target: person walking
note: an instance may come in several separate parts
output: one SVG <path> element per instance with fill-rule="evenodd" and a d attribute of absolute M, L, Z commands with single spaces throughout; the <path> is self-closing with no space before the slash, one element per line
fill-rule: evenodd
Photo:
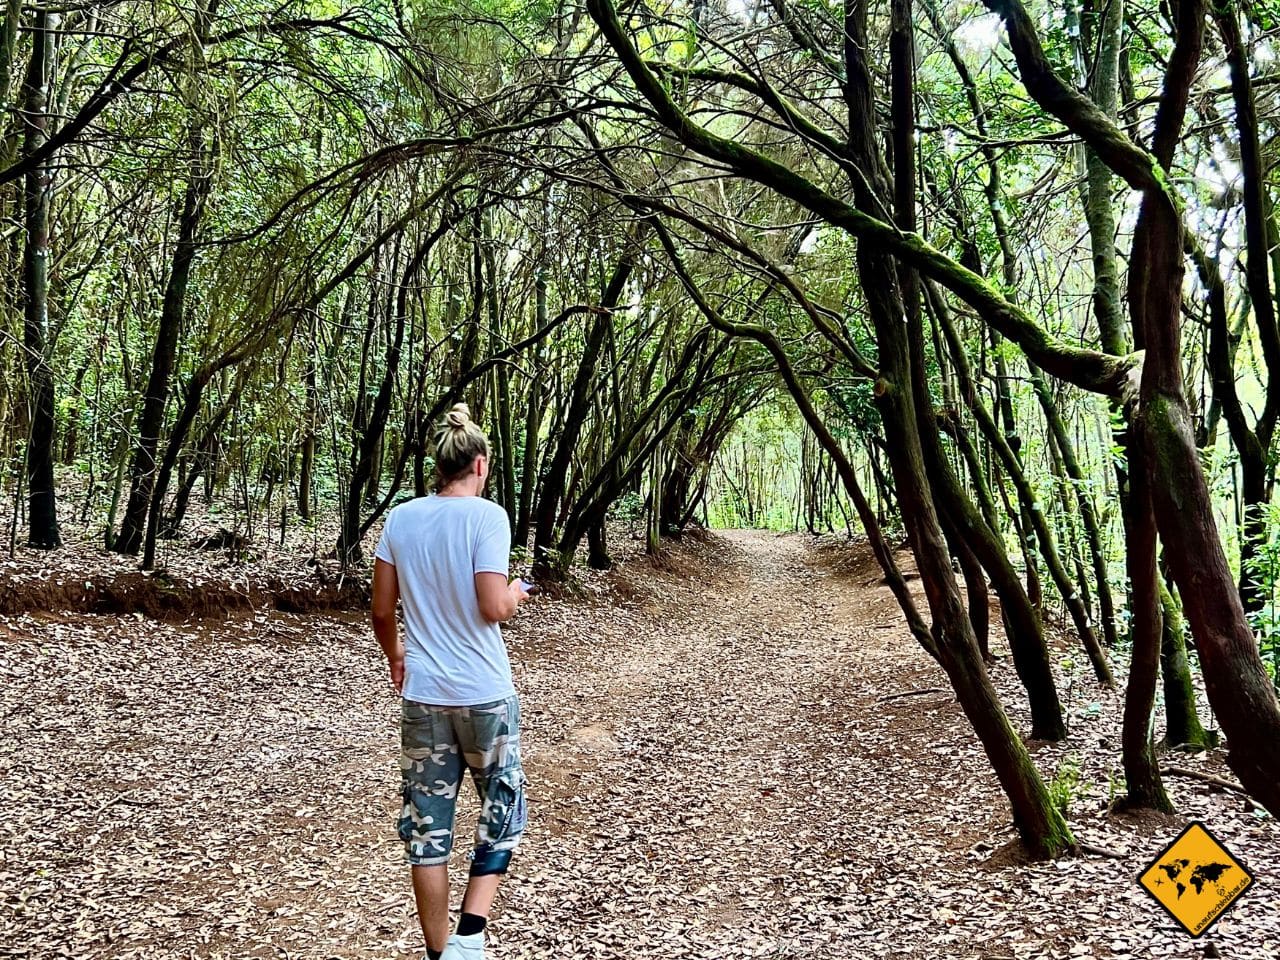
<path fill-rule="evenodd" d="M 507 512 L 482 496 L 488 475 L 489 443 L 463 403 L 451 408 L 436 434 L 436 493 L 395 506 L 388 514 L 376 551 L 372 593 L 372 626 L 388 664 L 392 685 L 401 696 L 402 806 L 397 829 L 405 848 L 428 960 L 482 960 L 484 933 L 493 900 L 527 823 L 526 780 L 520 761 L 520 706 L 499 624 L 512 618 L 528 595 L 519 579 L 508 582 L 511 536 Z M 456 801 L 466 772 L 470 773 L 482 803 L 457 931 L 450 937 L 448 862 L 453 844 Z M 397 602 L 403 606 L 403 638 L 397 626 Z"/>

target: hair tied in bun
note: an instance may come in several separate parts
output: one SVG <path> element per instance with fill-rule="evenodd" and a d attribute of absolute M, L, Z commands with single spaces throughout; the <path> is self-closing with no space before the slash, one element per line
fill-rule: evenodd
<path fill-rule="evenodd" d="M 471 422 L 470 414 L 468 406 L 464 403 L 458 403 L 453 406 L 447 415 L 447 421 L 449 426 L 454 429 L 465 429 L 467 424 Z"/>
<path fill-rule="evenodd" d="M 451 408 L 439 424 L 435 437 L 435 453 L 437 480 L 437 489 L 471 472 L 477 457 L 491 457 L 491 451 L 485 434 L 471 418 L 469 409 L 465 403 L 458 403 Z"/>

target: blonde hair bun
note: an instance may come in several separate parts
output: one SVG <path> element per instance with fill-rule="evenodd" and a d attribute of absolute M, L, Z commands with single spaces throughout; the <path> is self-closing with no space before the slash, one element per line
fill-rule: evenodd
<path fill-rule="evenodd" d="M 464 403 L 456 403 L 440 422 L 435 437 L 436 457 L 437 489 L 471 472 L 477 457 L 491 457 L 491 449 L 484 433 L 471 417 L 469 407 Z"/>
<path fill-rule="evenodd" d="M 450 428 L 457 430 L 466 429 L 467 425 L 471 422 L 471 418 L 469 408 L 465 403 L 457 403 L 451 408 L 446 417 L 446 420 Z"/>

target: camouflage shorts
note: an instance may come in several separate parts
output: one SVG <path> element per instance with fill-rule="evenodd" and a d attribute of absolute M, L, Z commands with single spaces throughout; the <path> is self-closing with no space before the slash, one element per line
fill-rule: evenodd
<path fill-rule="evenodd" d="M 525 777 L 520 762 L 519 738 L 520 706 L 516 697 L 470 707 L 437 707 L 403 699 L 401 717 L 403 805 L 398 824 L 399 837 L 405 842 L 407 861 L 414 865 L 447 864 L 452 849 L 456 802 L 465 771 L 470 771 L 481 802 L 471 869 L 473 875 L 504 873 L 526 825 Z"/>

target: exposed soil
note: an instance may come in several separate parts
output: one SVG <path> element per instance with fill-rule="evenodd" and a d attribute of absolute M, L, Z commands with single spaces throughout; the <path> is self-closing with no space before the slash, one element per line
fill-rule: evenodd
<path fill-rule="evenodd" d="M 909 639 L 891 595 L 863 550 L 815 550 L 800 536 L 734 533 L 676 547 L 658 568 L 637 560 L 589 583 L 580 597 L 536 600 L 507 633 L 524 705 L 526 766 L 532 782 L 530 828 L 490 929 L 491 958 L 780 957 L 862 958 L 1201 957 L 1210 941 L 1222 956 L 1250 960 L 1280 956 L 1280 830 L 1233 795 L 1192 780 L 1168 780 L 1178 818 L 1106 814 L 1118 777 L 1120 692 L 1098 690 L 1075 648 L 1058 644 L 1060 690 L 1073 731 L 1067 743 L 1030 745 L 1042 773 L 1052 779 L 1070 756 L 1081 768 L 1070 819 L 1079 840 L 1120 854 L 1021 864 L 1004 800 L 940 670 Z M 421 950 L 394 825 L 398 792 L 396 706 L 364 617 L 251 612 L 187 623 L 71 612 L 0 617 L 0 772 L 0 954 L 35 957 L 420 957 Z M 1180 933 L 1133 880 L 1187 819 L 1202 819 L 1259 878 L 1201 941 Z M 1002 639 L 993 637 L 994 677 L 1022 730 L 1030 724 Z M 1176 757 L 1177 765 L 1229 776 L 1219 753 Z M 460 805 L 462 838 L 475 809 L 469 799 Z"/>
<path fill-rule="evenodd" d="M 120 615 L 141 614 L 151 619 L 171 621 L 225 616 L 239 611 L 269 609 L 287 613 L 306 613 L 359 609 L 367 604 L 369 593 L 367 585 L 336 573 L 312 572 L 286 580 L 279 577 L 240 578 L 176 576 L 167 572 L 95 571 L 86 576 L 64 570 L 39 571 L 0 580 L 0 615 L 12 615 L 35 611 L 64 611 Z"/>

